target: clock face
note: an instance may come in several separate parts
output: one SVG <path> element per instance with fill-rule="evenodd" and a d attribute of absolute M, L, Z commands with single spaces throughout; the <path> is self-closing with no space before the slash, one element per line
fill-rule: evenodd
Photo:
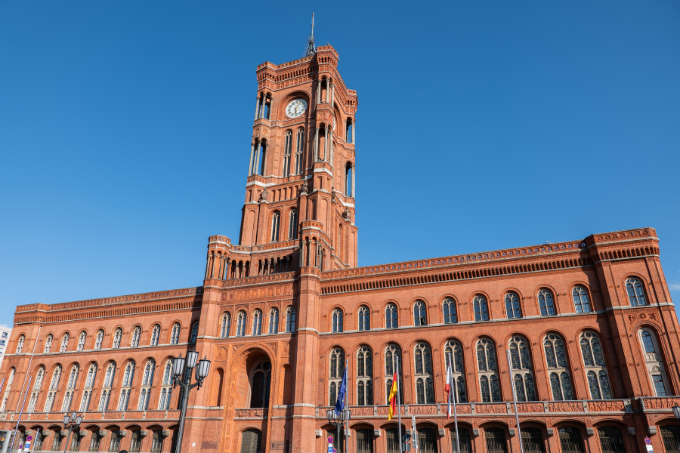
<path fill-rule="evenodd" d="M 301 99 L 295 99 L 289 103 L 286 109 L 286 113 L 288 117 L 292 118 L 296 118 L 300 116 L 305 112 L 307 108 L 307 104 L 305 100 Z"/>

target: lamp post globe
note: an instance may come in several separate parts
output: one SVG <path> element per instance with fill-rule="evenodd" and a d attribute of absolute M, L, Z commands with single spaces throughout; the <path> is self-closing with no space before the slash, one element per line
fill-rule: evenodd
<path fill-rule="evenodd" d="M 680 406 L 676 405 L 672 407 L 672 410 L 674 415 L 676 419 L 680 419 Z"/>

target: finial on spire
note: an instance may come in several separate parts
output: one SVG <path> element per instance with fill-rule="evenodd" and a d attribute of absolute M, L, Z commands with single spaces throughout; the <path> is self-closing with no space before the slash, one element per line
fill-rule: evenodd
<path fill-rule="evenodd" d="M 308 38 L 308 39 L 305 52 L 304 57 L 313 56 L 316 52 L 314 36 L 314 12 L 312 15 L 311 31 L 311 35 Z"/>

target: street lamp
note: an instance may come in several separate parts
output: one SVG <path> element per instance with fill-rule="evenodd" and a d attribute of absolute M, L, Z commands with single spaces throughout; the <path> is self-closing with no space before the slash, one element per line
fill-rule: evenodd
<path fill-rule="evenodd" d="M 74 431 L 78 431 L 80 425 L 82 421 L 82 416 L 78 415 L 75 410 L 70 416 L 67 414 L 64 415 L 63 424 L 64 422 L 64 428 L 70 430 L 67 437 L 67 441 L 65 446 L 64 453 L 66 453 L 68 447 L 71 434 Z"/>
<path fill-rule="evenodd" d="M 190 390 L 196 387 L 200 388 L 204 380 L 208 376 L 211 361 L 206 358 L 198 361 L 199 353 L 195 351 L 188 351 L 186 358 L 179 357 L 172 360 L 173 388 L 178 385 L 182 388 L 180 422 L 176 444 L 176 448 L 175 453 L 180 453 L 185 419 Z M 191 385 L 191 371 L 195 368 L 195 376 L 196 382 Z"/>
<path fill-rule="evenodd" d="M 341 444 L 340 429 L 345 423 L 348 423 L 351 418 L 351 410 L 345 409 L 338 413 L 333 408 L 327 411 L 327 421 L 336 427 L 337 437 L 338 453 L 341 448 Z"/>

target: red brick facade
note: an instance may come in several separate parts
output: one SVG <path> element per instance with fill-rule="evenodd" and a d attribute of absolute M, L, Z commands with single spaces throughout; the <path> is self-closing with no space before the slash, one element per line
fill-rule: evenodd
<path fill-rule="evenodd" d="M 659 259 L 658 239 L 653 228 L 598 234 L 568 242 L 358 268 L 354 191 L 356 92 L 346 88 L 337 70 L 338 54 L 331 46 L 322 46 L 315 56 L 280 65 L 259 65 L 257 107 L 239 246 L 223 236 L 210 237 L 203 287 L 51 305 L 39 304 L 18 306 L 7 355 L 0 370 L 2 403 L 1 430 L 18 429 L 24 435 L 45 432 L 41 450 L 63 449 L 65 440 L 56 443 L 64 410 L 84 412 L 80 450 L 170 451 L 179 420 L 177 387 L 169 398 L 165 370 L 170 358 L 194 349 L 213 361 L 204 387 L 191 393 L 182 451 L 290 453 L 326 451 L 327 414 L 347 359 L 347 401 L 353 415 L 349 424 L 348 453 L 393 452 L 392 436 L 397 420 L 387 420 L 387 392 L 397 354 L 403 362 L 403 429 L 412 430 L 411 414 L 416 416 L 422 451 L 455 452 L 451 435 L 454 418 L 446 419 L 445 354 L 451 350 L 461 403 L 457 406 L 462 451 L 480 453 L 520 452 L 511 385 L 514 381 L 520 401 L 517 406 L 526 451 L 604 453 L 645 451 L 643 437 L 650 436 L 654 451 L 661 452 L 680 439 L 680 425 L 670 412 L 680 388 L 678 322 Z M 508 349 L 513 353 L 513 371 L 505 358 Z"/>

